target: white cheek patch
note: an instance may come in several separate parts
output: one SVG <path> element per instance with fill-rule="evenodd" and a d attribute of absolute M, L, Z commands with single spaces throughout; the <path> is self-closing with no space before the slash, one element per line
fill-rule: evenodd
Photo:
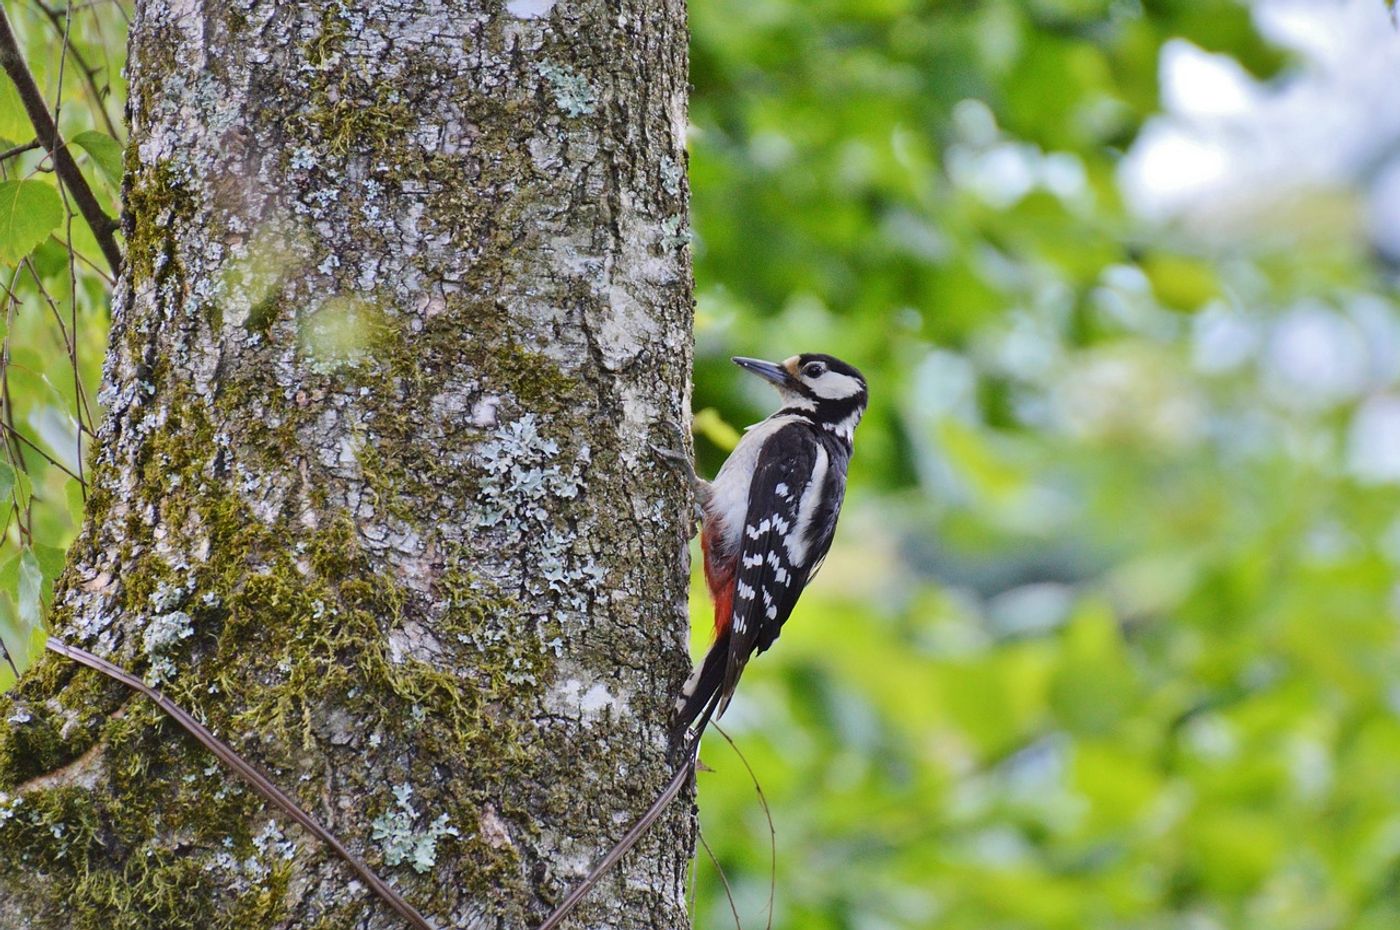
<path fill-rule="evenodd" d="M 827 371 L 818 378 L 809 380 L 808 384 L 816 395 L 824 399 L 840 399 L 854 396 L 859 393 L 861 389 L 859 381 L 851 376 L 831 371 Z"/>

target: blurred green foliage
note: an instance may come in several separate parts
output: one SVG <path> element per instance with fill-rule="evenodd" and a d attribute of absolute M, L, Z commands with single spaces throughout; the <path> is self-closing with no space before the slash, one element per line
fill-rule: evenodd
<path fill-rule="evenodd" d="M 1172 39 L 1227 56 L 1268 87 L 1299 69 L 1297 56 L 1264 40 L 1250 7 L 1226 0 L 694 0 L 691 174 L 698 292 L 697 433 L 704 470 L 714 471 L 740 427 L 772 408 L 767 390 L 728 364 L 727 356 L 832 351 L 863 368 L 873 388 L 836 549 L 775 650 L 752 664 L 724 722 L 759 774 L 778 832 L 774 927 L 825 930 L 1056 928 L 1390 928 L 1400 925 L 1399 477 L 1374 463 L 1377 430 L 1400 429 L 1396 284 L 1360 230 L 1359 190 L 1339 185 L 1212 227 L 1149 222 L 1128 209 L 1121 165 L 1162 107 L 1161 57 Z M 5 267 L 1 486 L 10 505 L 0 570 L 0 629 L 19 629 L 55 572 L 81 514 L 80 471 L 109 315 L 100 252 L 67 206 L 36 247 L 0 232 L 0 248 L 28 256 Z M 7 4 L 50 101 L 58 96 L 63 26 L 84 64 L 62 71 L 63 127 L 100 195 L 113 211 L 126 17 L 117 3 L 82 5 L 55 22 L 34 3 Z M 701 783 L 702 820 L 749 930 L 765 919 L 769 877 L 767 820 L 742 767 L 722 740 L 710 738 Z M 723 885 L 703 857 L 697 869 L 698 927 L 730 923 Z M 1327 339 L 1353 345 L 1342 376 L 1283 363 Z M 36 152 L 5 159 L 0 184 L 54 185 Z M 11 87 L 0 81 L 0 134 L 6 148 L 29 142 Z M 696 652 L 705 646 L 709 607 L 695 587 Z"/>
<path fill-rule="evenodd" d="M 864 369 L 873 405 L 858 434 L 848 506 L 833 554 L 773 651 L 752 664 L 724 722 L 759 774 L 777 826 L 776 928 L 1378 928 L 1400 926 L 1400 658 L 1395 582 L 1400 540 L 1395 480 L 1369 480 L 1357 458 L 1364 418 L 1395 391 L 1396 288 L 1356 227 L 1355 209 L 1319 213 L 1358 194 L 1344 188 L 1208 235 L 1183 223 L 1149 224 L 1126 208 L 1119 166 L 1161 104 L 1160 53 L 1172 38 L 1233 58 L 1267 88 L 1300 66 L 1262 38 L 1248 7 L 1232 2 L 698 0 L 693 5 L 692 176 L 699 308 L 696 404 L 743 425 L 772 409 L 765 389 L 728 364 L 726 356 L 832 351 Z M 701 818 L 749 929 L 766 919 L 768 828 L 742 765 L 712 736 L 701 781 Z M 1348 389 L 1333 392 L 1271 362 L 1316 325 L 1358 334 Z M 698 927 L 733 923 L 721 883 L 701 857 Z M 724 450 L 701 439 L 704 462 L 715 469 Z"/>
<path fill-rule="evenodd" d="M 98 412 L 95 400 L 110 319 L 110 282 L 107 265 L 89 229 L 58 186 L 45 152 L 37 147 L 21 150 L 37 140 L 13 82 L 0 76 L 0 212 L 0 338 L 0 504 L 6 515 L 0 541 L 0 642 L 11 661 L 0 655 L 0 690 L 6 689 L 42 643 L 41 601 L 48 601 L 66 549 L 79 529 L 85 496 L 83 477 Z M 31 1 L 4 5 L 34 78 L 47 102 L 59 104 L 59 124 L 83 173 L 109 216 L 118 214 L 121 162 L 120 117 L 125 99 L 124 66 L 127 14 L 116 2 L 76 5 L 70 16 L 62 5 Z"/>

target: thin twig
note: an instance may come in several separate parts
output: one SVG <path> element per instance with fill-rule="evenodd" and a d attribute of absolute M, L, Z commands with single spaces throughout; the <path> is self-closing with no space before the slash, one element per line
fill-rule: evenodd
<path fill-rule="evenodd" d="M 546 919 L 536 930 L 554 930 L 598 882 L 640 839 L 680 792 L 688 777 L 693 774 L 696 768 L 702 734 L 716 708 L 720 696 L 717 691 L 697 721 L 692 741 L 683 747 L 682 762 L 678 764 L 671 780 L 651 806 L 624 836 L 599 861 L 584 879 Z"/>
<path fill-rule="evenodd" d="M 718 860 L 703 835 L 703 831 L 697 831 L 697 838 L 714 866 L 723 886 L 735 924 L 736 930 L 742 930 L 742 926 L 734 896 L 726 875 Z"/>
<path fill-rule="evenodd" d="M 37 138 L 27 143 L 15 146 L 9 149 L 0 152 L 0 162 L 16 156 L 40 147 L 40 143 Z"/>
<path fill-rule="evenodd" d="M 78 48 L 69 48 L 83 75 L 93 97 L 93 101 L 110 135 L 114 138 L 119 138 L 119 133 L 106 108 L 103 94 L 96 82 L 97 68 L 88 64 Z M 70 20 L 75 7 L 69 6 L 60 11 L 50 7 L 41 0 L 32 0 L 56 30 L 63 35 L 67 44 L 68 32 L 67 21 Z"/>
<path fill-rule="evenodd" d="M 56 305 L 50 300 L 69 357 L 74 389 L 74 418 L 78 428 L 75 432 L 76 446 L 75 460 L 83 499 L 86 503 L 87 492 L 83 474 L 83 432 L 85 400 L 79 365 L 76 342 L 78 293 L 75 253 L 72 234 L 74 214 L 66 187 L 61 187 L 66 220 L 65 227 L 71 318 L 71 327 L 66 327 Z M 90 72 L 81 56 L 71 42 L 72 12 L 70 7 L 62 17 L 62 44 L 54 108 L 54 118 L 57 123 L 61 113 L 64 73 L 70 51 L 88 78 L 94 93 L 94 103 L 107 117 Z M 60 24 L 60 18 L 39 0 L 34 0 L 49 16 L 56 29 Z M 36 269 L 26 260 L 41 292 L 48 296 Z M 116 129 L 108 122 L 114 136 Z"/>
<path fill-rule="evenodd" d="M 9 285 L 4 285 L 7 298 L 4 336 L 0 348 L 0 421 L 12 427 L 12 413 L 9 406 L 8 378 L 10 361 L 10 341 L 13 334 L 15 309 L 20 303 L 14 292 L 21 270 L 20 266 L 15 266 Z M 22 450 L 12 436 L 6 434 L 5 445 L 14 461 L 18 463 L 20 470 L 24 469 L 24 462 Z"/>
<path fill-rule="evenodd" d="M 398 913 L 419 930 L 434 930 L 433 925 L 314 818 L 303 810 L 267 777 L 218 738 L 206 727 L 164 694 L 117 666 L 108 661 L 50 635 L 45 646 L 51 651 L 95 670 L 142 694 L 152 701 L 261 795 L 335 851 L 374 891 Z"/>
<path fill-rule="evenodd" d="M 116 222 L 103 211 L 60 135 L 29 69 L 25 63 L 4 7 L 0 4 L 0 65 L 15 85 L 39 140 L 48 152 L 59 177 L 72 193 L 81 213 L 93 232 L 112 270 L 118 271 L 121 264 L 121 252 L 114 235 L 118 227 Z"/>
<path fill-rule="evenodd" d="M 754 770 L 744 754 L 734 741 L 718 723 L 712 723 L 713 728 L 721 735 L 738 757 L 748 773 L 750 777 L 766 819 L 770 835 L 770 887 L 768 903 L 766 930 L 772 930 L 776 882 L 776 832 L 768 801 Z"/>
<path fill-rule="evenodd" d="M 89 257 L 80 253 L 70 251 L 70 255 L 84 265 L 91 271 L 99 276 L 109 288 L 115 286 L 115 279 L 110 271 L 100 266 Z"/>
<path fill-rule="evenodd" d="M 696 905 L 698 894 L 698 862 L 690 867 L 690 876 L 687 912 L 693 917 L 696 911 Z"/>
<path fill-rule="evenodd" d="M 17 265 L 9 285 L 6 289 L 10 298 L 6 305 L 6 325 L 3 343 L 0 347 L 0 421 L 6 429 L 6 445 L 18 471 L 29 472 L 22 447 L 16 439 L 19 434 L 14 424 L 14 408 L 9 379 L 11 339 L 14 332 L 14 314 L 18 303 L 14 296 L 13 290 L 18 280 L 20 269 Z M 31 536 L 32 508 L 33 494 L 26 500 L 22 499 L 20 485 L 17 481 L 11 491 L 16 510 L 16 525 L 22 540 L 29 540 Z"/>
<path fill-rule="evenodd" d="M 65 323 L 59 306 L 47 289 L 31 258 L 22 259 L 19 267 L 29 272 L 39 293 L 48 306 L 58 327 L 74 376 L 75 406 L 80 405 L 75 417 L 80 433 L 85 432 L 89 435 L 94 435 L 91 425 L 92 416 L 85 390 L 79 377 L 76 337 L 77 327 L 76 312 L 78 287 L 73 259 L 78 255 L 71 246 L 73 213 L 70 208 L 67 212 L 68 222 L 67 231 L 70 281 L 69 282 L 72 301 L 71 327 Z M 11 289 L 0 283 L 0 287 L 11 300 L 18 302 L 18 298 Z"/>
<path fill-rule="evenodd" d="M 0 420 L 0 430 L 4 430 L 8 434 L 29 447 L 51 465 L 63 472 L 83 485 L 84 491 L 86 493 L 86 485 L 83 478 L 68 468 L 26 436 L 10 423 Z"/>
<path fill-rule="evenodd" d="M 595 866 L 586 877 L 538 928 L 538 930 L 553 930 L 577 905 L 594 886 L 597 882 L 640 838 L 678 794 L 694 770 L 696 756 L 692 754 L 676 770 L 670 782 L 657 799 L 628 832 Z"/>

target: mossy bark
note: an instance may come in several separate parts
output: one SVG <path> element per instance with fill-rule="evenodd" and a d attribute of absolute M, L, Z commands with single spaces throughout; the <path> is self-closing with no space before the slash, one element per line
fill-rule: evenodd
<path fill-rule="evenodd" d="M 685 674 L 685 489 L 648 451 L 687 407 L 691 317 L 684 169 L 686 34 L 681 0 L 511 0 L 507 4 L 408 0 L 207 4 L 138 0 L 132 32 L 125 272 L 118 287 L 87 521 L 55 598 L 55 631 L 152 679 L 270 774 L 442 926 L 527 928 L 537 923 L 667 780 L 664 738 L 670 701 Z M 47 658 L 0 708 L 0 928 L 386 928 L 402 926 L 333 856 L 264 805 L 154 709 L 90 673 Z M 683 884 L 694 825 L 678 808 L 580 909 L 580 926 L 685 927 Z"/>

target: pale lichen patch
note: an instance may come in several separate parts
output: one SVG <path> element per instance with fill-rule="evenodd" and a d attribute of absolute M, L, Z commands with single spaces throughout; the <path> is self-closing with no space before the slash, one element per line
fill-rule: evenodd
<path fill-rule="evenodd" d="M 508 0 L 506 7 L 508 14 L 523 19 L 533 19 L 547 17 L 555 6 L 557 0 Z"/>
<path fill-rule="evenodd" d="M 596 96 L 587 79 L 571 68 L 550 62 L 542 62 L 538 68 L 539 72 L 551 86 L 555 102 L 560 109 L 568 116 L 575 117 L 592 114 L 596 108 L 597 101 Z"/>
<path fill-rule="evenodd" d="M 438 840 L 446 836 L 460 836 L 458 829 L 450 824 L 448 814 L 441 814 L 424 827 L 417 826 L 420 816 L 411 801 L 414 791 L 407 783 L 392 787 L 395 803 L 372 822 L 372 838 L 379 843 L 386 864 L 392 867 L 407 863 L 417 872 L 424 873 L 430 870 L 436 862 Z"/>

